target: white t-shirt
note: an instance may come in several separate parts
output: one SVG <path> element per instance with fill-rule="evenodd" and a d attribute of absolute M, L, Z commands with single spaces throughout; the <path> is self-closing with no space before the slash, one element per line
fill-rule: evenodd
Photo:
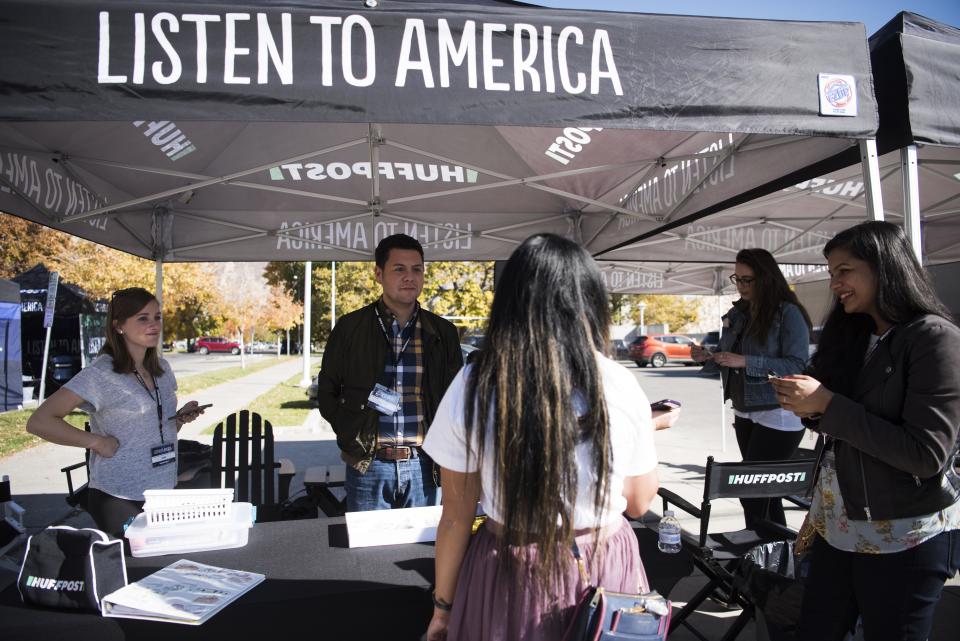
<path fill-rule="evenodd" d="M 91 433 L 116 437 L 120 446 L 113 457 L 104 459 L 91 450 L 89 462 L 89 486 L 116 497 L 131 500 L 142 501 L 144 489 L 172 489 L 177 482 L 177 461 L 156 467 L 151 463 L 151 448 L 161 445 L 161 433 L 158 421 L 156 399 L 153 393 L 142 386 L 133 373 L 119 374 L 113 371 L 113 358 L 102 353 L 64 385 L 84 400 L 78 408 L 90 415 Z M 165 420 L 176 413 L 176 379 L 168 363 L 162 357 L 159 361 L 164 374 L 155 379 L 161 398 L 164 443 L 177 443 L 176 420 Z"/>
<path fill-rule="evenodd" d="M 575 458 L 578 469 L 577 499 L 573 517 L 573 529 L 593 528 L 615 523 L 626 508 L 626 500 L 622 495 L 624 478 L 649 473 L 657 466 L 652 418 L 648 400 L 635 377 L 626 368 L 597 353 L 597 360 L 609 417 L 612 448 L 612 462 L 608 505 L 598 514 L 593 504 L 595 480 L 589 443 L 582 443 L 576 447 Z M 472 366 L 465 366 L 458 374 L 445 393 L 423 444 L 424 449 L 436 463 L 447 469 L 463 473 L 476 472 L 480 467 L 476 454 L 477 440 L 475 431 L 468 465 L 464 422 L 465 386 Z M 495 499 L 497 483 L 493 447 L 486 447 L 482 464 L 480 501 L 485 514 L 502 524 L 504 519 Z M 492 443 L 491 426 L 488 430 L 488 443 Z"/>

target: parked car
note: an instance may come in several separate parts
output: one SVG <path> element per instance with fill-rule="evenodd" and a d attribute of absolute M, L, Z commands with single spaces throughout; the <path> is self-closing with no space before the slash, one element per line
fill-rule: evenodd
<path fill-rule="evenodd" d="M 720 331 L 710 331 L 704 337 L 700 344 L 703 347 L 713 352 L 719 350 L 720 336 Z"/>
<path fill-rule="evenodd" d="M 478 347 L 471 345 L 472 344 L 461 343 L 460 345 L 463 361 L 465 365 L 469 362 L 469 358 L 472 353 L 478 351 Z"/>
<path fill-rule="evenodd" d="M 205 355 L 211 352 L 229 352 L 235 355 L 240 354 L 240 346 L 238 342 L 221 337 L 205 336 L 197 339 L 195 346 L 196 351 Z"/>
<path fill-rule="evenodd" d="M 247 354 L 260 353 L 276 353 L 277 347 L 275 343 L 263 341 L 254 341 L 244 346 Z"/>
<path fill-rule="evenodd" d="M 625 339 L 612 339 L 610 342 L 610 356 L 617 360 L 629 359 L 630 355 L 629 349 L 629 345 Z"/>
<path fill-rule="evenodd" d="M 679 334 L 653 334 L 648 336 L 640 336 L 633 341 L 630 346 L 630 359 L 634 361 L 638 367 L 644 367 L 649 364 L 656 368 L 664 366 L 671 361 L 682 362 L 686 365 L 696 364 L 691 355 L 691 347 L 695 344 L 694 340 L 687 336 Z"/>
<path fill-rule="evenodd" d="M 477 349 L 482 348 L 484 339 L 484 335 L 480 334 L 475 334 L 473 335 L 464 336 L 461 345 L 465 344 Z"/>

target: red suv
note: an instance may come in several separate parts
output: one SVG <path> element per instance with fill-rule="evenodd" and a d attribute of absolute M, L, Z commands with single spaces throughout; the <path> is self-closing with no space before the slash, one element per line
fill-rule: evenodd
<path fill-rule="evenodd" d="M 647 336 L 641 336 L 637 338 L 630 344 L 629 351 L 630 359 L 634 361 L 638 367 L 644 367 L 649 364 L 656 368 L 664 366 L 668 361 L 679 361 L 687 365 L 696 364 L 691 357 L 691 347 L 695 344 L 694 340 L 684 335 L 676 334 L 656 334 Z"/>
<path fill-rule="evenodd" d="M 211 352 L 229 352 L 235 355 L 240 353 L 240 346 L 238 342 L 219 337 L 204 336 L 197 339 L 195 346 L 196 351 L 205 355 Z"/>

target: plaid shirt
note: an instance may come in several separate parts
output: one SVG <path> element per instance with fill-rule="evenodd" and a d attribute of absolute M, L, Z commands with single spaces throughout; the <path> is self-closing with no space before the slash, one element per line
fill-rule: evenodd
<path fill-rule="evenodd" d="M 376 305 L 390 348 L 380 383 L 402 395 L 399 412 L 390 416 L 379 414 L 378 446 L 421 446 L 425 433 L 424 405 L 422 384 L 424 369 L 422 333 L 419 318 L 419 303 L 414 313 L 402 329 L 393 313 L 386 307 L 381 299 Z"/>

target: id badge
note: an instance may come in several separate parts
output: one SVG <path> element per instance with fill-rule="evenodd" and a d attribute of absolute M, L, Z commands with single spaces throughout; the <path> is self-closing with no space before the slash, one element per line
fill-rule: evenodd
<path fill-rule="evenodd" d="M 396 414 L 400 410 L 401 395 L 397 392 L 377 383 L 368 398 L 368 404 L 376 409 L 383 414 L 388 416 Z"/>
<path fill-rule="evenodd" d="M 175 444 L 171 443 L 165 443 L 151 448 L 151 461 L 153 467 L 158 467 L 172 463 L 176 460 Z"/>

